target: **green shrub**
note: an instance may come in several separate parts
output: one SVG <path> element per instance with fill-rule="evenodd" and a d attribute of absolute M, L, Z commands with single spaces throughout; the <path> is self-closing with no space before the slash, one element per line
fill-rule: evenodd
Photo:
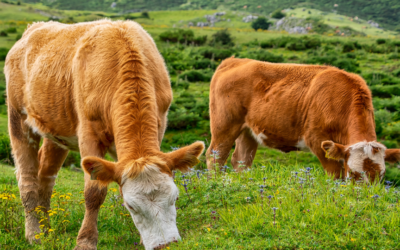
<path fill-rule="evenodd" d="M 259 50 L 257 51 L 251 51 L 243 53 L 239 56 L 242 58 L 247 58 L 252 59 L 269 62 L 275 62 L 277 63 L 285 61 L 282 55 L 276 55 L 265 50 Z"/>
<path fill-rule="evenodd" d="M 16 41 L 20 40 L 22 38 L 22 34 L 17 34 L 16 39 Z"/>
<path fill-rule="evenodd" d="M 385 109 L 391 112 L 393 112 L 400 111 L 400 97 L 396 96 L 392 98 L 382 98 L 384 99 L 377 97 L 373 98 L 373 103 L 374 109 L 378 110 Z"/>
<path fill-rule="evenodd" d="M 263 48 L 273 48 L 274 46 L 273 40 L 266 40 L 268 41 L 264 41 L 260 42 L 260 47 Z"/>
<path fill-rule="evenodd" d="M 388 60 L 389 59 L 395 60 L 400 59 L 400 54 L 398 53 L 392 53 L 388 56 Z"/>
<path fill-rule="evenodd" d="M 199 45 L 203 45 L 206 41 L 207 40 L 207 36 L 197 37 L 195 37 L 193 31 L 191 30 L 187 30 L 179 29 L 177 30 L 171 30 L 163 32 L 159 35 L 160 40 L 165 42 L 168 41 L 174 43 L 178 43 L 176 42 L 182 43 Z"/>
<path fill-rule="evenodd" d="M 10 165 L 14 165 L 13 158 L 11 153 L 11 149 L 10 140 L 7 134 L 1 133 L 0 134 L 0 162 L 3 162 Z"/>
<path fill-rule="evenodd" d="M 192 65 L 194 69 L 205 69 L 209 68 L 214 69 L 216 68 L 216 63 L 207 58 L 203 58 L 205 59 L 195 60 Z"/>
<path fill-rule="evenodd" d="M 308 64 L 312 64 L 329 65 L 334 66 L 347 71 L 350 72 L 360 73 L 359 66 L 359 65 L 356 60 L 345 58 L 341 58 L 336 56 L 332 54 L 326 54 L 328 55 L 318 56 L 311 56 L 307 58 L 307 59 L 303 61 Z"/>
<path fill-rule="evenodd" d="M 396 77 L 399 77 L 400 79 L 400 69 L 399 69 L 395 71 L 394 70 L 392 74 Z"/>
<path fill-rule="evenodd" d="M 371 86 L 370 88 L 374 97 L 389 98 L 393 96 L 393 95 L 398 96 L 400 96 L 400 85 L 373 85 L 375 86 Z"/>
<path fill-rule="evenodd" d="M 172 88 L 181 89 L 179 88 L 185 89 L 185 90 L 189 88 L 190 83 L 187 81 L 183 80 L 179 78 L 178 78 L 176 82 L 171 82 L 171 86 Z"/>
<path fill-rule="evenodd" d="M 343 49 L 342 51 L 343 53 L 350 52 L 354 50 L 355 50 L 355 48 L 354 43 L 350 42 L 348 42 L 343 45 Z"/>
<path fill-rule="evenodd" d="M 296 51 L 306 50 L 307 49 L 305 45 L 302 41 L 297 41 L 295 42 L 291 42 L 286 45 L 286 49 Z"/>
<path fill-rule="evenodd" d="M 282 12 L 282 9 L 278 9 L 274 11 L 271 15 L 272 18 L 280 19 L 286 16 L 286 14 Z"/>
<path fill-rule="evenodd" d="M 391 123 L 393 119 L 392 116 L 393 116 L 392 113 L 385 109 L 381 109 L 377 110 L 377 107 L 374 107 L 376 111 L 374 113 L 376 127 L 375 129 L 378 136 L 378 137 L 382 137 L 382 132 L 384 127 L 385 127 L 390 123 Z"/>
<path fill-rule="evenodd" d="M 256 31 L 260 29 L 263 30 L 268 30 L 268 29 L 271 24 L 267 19 L 263 17 L 260 17 L 258 18 L 252 22 L 251 27 Z"/>
<path fill-rule="evenodd" d="M 213 73 L 211 70 L 191 70 L 183 73 L 178 77 L 181 79 L 182 79 L 186 80 L 190 82 L 196 82 L 203 81 L 205 82 L 210 81 Z"/>
<path fill-rule="evenodd" d="M 8 36 L 7 32 L 3 30 L 4 31 L 0 31 L 0 37 L 7 37 Z"/>
<path fill-rule="evenodd" d="M 173 130 L 188 129 L 196 127 L 197 122 L 201 120 L 201 119 L 197 113 L 191 112 L 187 110 L 187 109 L 183 107 L 179 107 L 179 108 L 173 111 L 171 109 L 168 115 L 168 130 Z"/>
<path fill-rule="evenodd" d="M 150 19 L 149 13 L 146 11 L 141 13 L 141 18 L 145 18 Z"/>
<path fill-rule="evenodd" d="M 222 60 L 232 56 L 233 55 L 235 55 L 236 51 L 231 49 L 220 49 L 209 47 L 204 47 L 199 50 L 199 54 L 203 56 L 205 58 L 217 60 Z"/>
<path fill-rule="evenodd" d="M 212 35 L 213 39 L 212 40 L 212 44 L 218 43 L 219 44 L 223 45 L 234 46 L 233 39 L 231 35 L 227 29 L 222 30 L 218 31 Z"/>
<path fill-rule="evenodd" d="M 4 61 L 9 51 L 9 49 L 5 48 L 0 48 L 0 61 Z"/>
<path fill-rule="evenodd" d="M 8 33 L 17 33 L 17 29 L 14 27 L 10 27 L 6 29 L 5 32 Z"/>
<path fill-rule="evenodd" d="M 378 45 L 383 44 L 387 43 L 386 42 L 386 39 L 380 38 L 376 40 L 376 42 Z"/>
<path fill-rule="evenodd" d="M 175 61 L 171 63 L 170 62 L 171 67 L 175 70 L 182 71 L 187 70 L 192 68 L 192 66 L 186 62 L 184 61 Z"/>

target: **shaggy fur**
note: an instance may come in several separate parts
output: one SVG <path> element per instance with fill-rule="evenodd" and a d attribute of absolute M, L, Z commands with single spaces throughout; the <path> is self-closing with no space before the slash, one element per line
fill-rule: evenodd
<path fill-rule="evenodd" d="M 97 244 L 97 215 L 106 195 L 106 185 L 113 180 L 122 185 L 122 179 L 133 181 L 149 165 L 159 167 L 160 178 L 170 178 L 173 169 L 185 170 L 194 164 L 204 148 L 204 144 L 198 143 L 169 154 L 160 153 L 160 146 L 166 126 L 166 115 L 172 100 L 172 91 L 164 61 L 150 36 L 135 22 L 102 20 L 93 22 L 70 25 L 53 22 L 31 24 L 21 38 L 13 47 L 7 56 L 4 70 L 7 82 L 8 110 L 10 115 L 9 126 L 12 146 L 16 164 L 21 196 L 26 211 L 26 236 L 29 241 L 33 242 L 35 233 L 39 231 L 39 222 L 29 212 L 39 205 L 43 205 L 48 209 L 55 178 L 69 150 L 79 150 L 83 158 L 82 165 L 85 170 L 85 187 L 86 213 L 78 236 L 76 249 L 95 249 Z M 114 163 L 101 159 L 108 150 L 118 162 Z M 46 138 L 39 152 L 40 136 Z M 154 246 L 147 245 L 148 250 Z"/>
<path fill-rule="evenodd" d="M 212 149 L 219 152 L 218 166 L 224 165 L 232 145 L 236 142 L 236 147 L 232 159 L 233 166 L 239 170 L 239 161 L 247 167 L 251 166 L 258 144 L 278 149 L 285 152 L 294 151 L 302 149 L 310 149 L 319 159 L 327 172 L 337 177 L 344 176 L 350 171 L 352 166 L 348 166 L 346 153 L 351 154 L 350 146 L 357 147 L 358 143 L 365 141 L 369 143 L 365 147 L 367 158 L 371 156 L 373 148 L 379 148 L 384 154 L 385 148 L 376 141 L 374 118 L 371 93 L 363 79 L 357 75 L 345 72 L 334 67 L 292 64 L 279 64 L 263 62 L 247 59 L 230 58 L 223 61 L 212 78 L 210 90 L 210 113 L 212 140 L 207 153 L 208 169 L 213 168 L 214 160 L 212 156 Z M 374 171 L 371 166 L 363 166 L 368 171 Z M 384 170 L 384 163 L 379 165 L 380 171 Z M 387 159 L 395 159 L 387 154 Z M 343 169 L 341 161 L 345 163 Z"/>

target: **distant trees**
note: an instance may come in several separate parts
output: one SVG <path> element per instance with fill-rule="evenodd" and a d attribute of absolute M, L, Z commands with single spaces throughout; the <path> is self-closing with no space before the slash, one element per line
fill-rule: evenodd
<path fill-rule="evenodd" d="M 257 31 L 259 29 L 264 30 L 268 30 L 269 26 L 273 23 L 270 23 L 267 19 L 263 17 L 260 17 L 258 18 L 254 21 L 252 22 L 251 27 L 255 30 Z"/>
<path fill-rule="evenodd" d="M 286 16 L 286 14 L 282 12 L 282 9 L 277 9 L 279 10 L 275 10 L 271 15 L 272 18 L 280 19 Z"/>

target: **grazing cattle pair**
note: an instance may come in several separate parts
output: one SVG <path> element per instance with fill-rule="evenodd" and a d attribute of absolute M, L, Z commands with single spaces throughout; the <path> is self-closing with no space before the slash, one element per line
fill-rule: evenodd
<path fill-rule="evenodd" d="M 31 242 L 35 241 L 35 234 L 40 232 L 39 223 L 33 212 L 36 207 L 50 208 L 50 199 L 57 174 L 69 150 L 79 151 L 83 157 L 82 166 L 85 171 L 85 216 L 78 235 L 76 249 L 97 249 L 97 219 L 99 209 L 105 198 L 108 184 L 113 181 L 119 184 L 125 206 L 129 211 L 147 249 L 157 249 L 180 239 L 176 223 L 175 201 L 179 193 L 171 174 L 174 169 L 185 170 L 197 163 L 204 149 L 202 141 L 169 153 L 161 153 L 160 146 L 166 126 L 166 115 L 172 99 L 172 93 L 165 64 L 150 36 L 136 22 L 113 22 L 104 20 L 95 22 L 68 25 L 55 22 L 37 23 L 30 26 L 8 54 L 5 66 L 8 99 L 9 129 L 20 193 L 26 216 L 26 238 Z M 308 148 L 318 156 L 325 169 L 338 177 L 342 174 L 359 176 L 363 170 L 373 178 L 385 173 L 384 158 L 395 162 L 400 158 L 398 150 L 388 150 L 376 141 L 371 95 L 363 80 L 355 75 L 330 67 L 262 63 L 253 60 L 232 58 L 224 61 L 219 67 L 211 83 L 210 104 L 212 140 L 207 156 L 214 149 L 220 152 L 219 164 L 224 163 L 236 139 L 236 148 L 232 159 L 236 170 L 238 161 L 245 161 L 246 167 L 251 165 L 258 143 L 285 151 Z M 102 159 L 107 152 L 115 159 L 115 163 Z M 45 138 L 39 149 L 41 137 Z M 209 169 L 214 167 L 208 162 Z"/>
<path fill-rule="evenodd" d="M 210 90 L 210 116 L 212 140 L 207 152 L 208 168 L 213 169 L 210 155 L 214 149 L 220 153 L 217 162 L 221 167 L 225 162 L 234 143 L 236 147 L 232 157 L 232 164 L 236 170 L 240 167 L 238 161 L 243 161 L 246 167 L 250 167 L 259 144 L 278 149 L 285 152 L 301 150 L 312 151 L 319 159 L 326 172 L 337 177 L 351 177 L 369 182 L 385 175 L 385 161 L 397 163 L 400 159 L 400 149 L 389 149 L 377 142 L 371 93 L 363 79 L 357 75 L 345 72 L 334 67 L 324 66 L 289 64 L 277 64 L 245 59 L 229 58 L 222 62 L 212 79 Z"/>

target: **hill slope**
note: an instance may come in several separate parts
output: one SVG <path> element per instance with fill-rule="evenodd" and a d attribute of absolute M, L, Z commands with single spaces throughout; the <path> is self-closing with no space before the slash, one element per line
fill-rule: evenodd
<path fill-rule="evenodd" d="M 396 0 L 337 0 L 333 2 L 330 0 L 311 0 L 307 1 L 301 0 L 274 0 L 270 1 L 258 0 L 234 1 L 235 0 L 193 0 L 189 1 L 183 0 L 133 0 L 129 1 L 123 0 L 86 0 L 88 1 L 72 0 L 67 1 L 59 0 L 25 0 L 24 2 L 36 3 L 40 2 L 46 5 L 54 8 L 70 10 L 90 10 L 113 11 L 121 12 L 128 11 L 159 10 L 171 10 L 182 9 L 186 10 L 203 9 L 217 9 L 244 10 L 267 15 L 277 9 L 281 9 L 293 7 L 310 7 L 327 11 L 332 11 L 335 9 L 338 13 L 350 16 L 358 16 L 364 19 L 372 19 L 387 28 L 394 28 L 400 25 L 400 17 L 398 14 L 400 11 L 400 3 Z M 333 3 L 339 5 L 334 8 Z"/>

